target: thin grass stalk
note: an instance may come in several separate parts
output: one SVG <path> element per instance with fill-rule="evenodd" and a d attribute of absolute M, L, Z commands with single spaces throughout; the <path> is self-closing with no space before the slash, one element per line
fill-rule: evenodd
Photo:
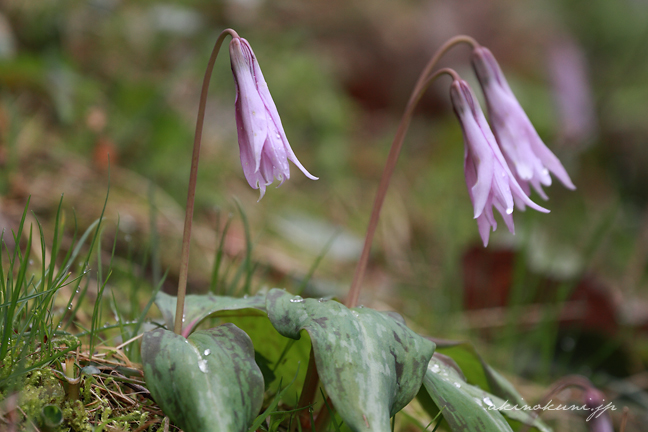
<path fill-rule="evenodd" d="M 8 308 L 5 316 L 4 331 L 3 330 L 2 346 L 0 350 L 0 360 L 4 359 L 8 352 L 14 326 L 14 320 L 16 317 L 16 309 L 20 296 L 28 262 L 28 258 L 22 258 L 22 254 L 17 254 L 16 257 L 20 255 L 19 263 L 20 265 L 14 282 L 13 277 L 13 270 L 14 266 L 12 265 L 8 274 L 10 283 L 8 284 L 11 290 L 11 303 Z M 33 232 L 30 227 L 29 240 L 26 246 L 25 256 L 28 257 L 31 247 L 32 236 Z M 15 352 L 17 344 L 13 342 L 11 351 Z M 16 249 L 19 249 L 19 243 L 16 243 Z M 22 232 L 22 225 L 18 230 Z"/>
<path fill-rule="evenodd" d="M 245 260 L 243 266 L 245 273 L 245 279 L 243 287 L 243 294 L 250 294 L 250 287 L 252 275 L 254 273 L 254 269 L 252 265 L 252 260 L 251 258 L 253 246 L 252 247 L 251 232 L 249 222 L 240 202 L 235 198 L 235 203 L 238 210 L 241 216 L 244 228 L 246 247 Z"/>
<path fill-rule="evenodd" d="M 88 272 L 88 268 L 95 244 L 100 234 L 101 225 L 105 212 L 110 191 L 110 173 L 109 175 L 108 186 L 104 203 L 100 217 L 88 228 L 79 241 L 64 271 L 67 271 L 79 253 L 82 247 L 94 226 L 96 226 L 87 254 L 82 266 L 82 276 Z M 63 330 L 67 329 L 71 323 L 83 300 L 89 286 L 89 280 L 87 280 L 86 285 L 79 295 L 76 306 Z M 68 301 L 67 310 L 70 310 L 73 301 L 81 283 L 82 277 L 80 277 L 73 293 Z M 56 328 L 60 327 L 65 315 L 62 315 Z M 100 257 L 100 247 L 98 247 L 99 252 L 98 257 L 98 263 L 101 268 Z M 98 270 L 98 275 L 102 274 L 100 268 Z"/>
<path fill-rule="evenodd" d="M 232 221 L 232 215 L 228 213 L 228 218 L 226 223 L 223 229 L 221 234 L 212 272 L 212 276 L 210 286 L 210 292 L 218 294 L 223 292 L 223 289 L 219 289 L 219 277 L 220 269 L 224 252 L 224 244 L 226 236 Z"/>
<path fill-rule="evenodd" d="M 50 255 L 50 260 L 48 268 L 47 283 L 43 288 L 44 289 L 51 287 L 54 279 L 54 273 L 56 266 L 56 258 L 58 254 L 60 246 L 60 239 L 59 232 L 61 228 L 61 220 L 60 222 L 63 199 L 63 195 L 62 194 L 57 208 L 54 225 L 54 232 L 52 244 L 52 249 Z M 45 268 L 45 261 L 43 261 L 43 268 Z"/>
<path fill-rule="evenodd" d="M 326 255 L 330 249 L 333 243 L 338 236 L 340 232 L 335 232 L 327 242 L 324 246 L 304 277 L 295 292 L 296 295 L 301 295 L 306 288 L 314 273 L 323 259 Z"/>
<path fill-rule="evenodd" d="M 71 273 L 68 272 L 73 260 L 72 256 L 73 250 L 71 246 L 67 251 L 61 262 L 61 267 L 55 277 L 52 283 L 58 283 L 59 279 L 63 278 L 67 279 Z M 76 219 L 76 215 L 73 211 L 74 219 L 74 229 L 72 237 L 71 245 L 75 245 L 77 240 L 78 230 L 78 224 Z M 63 231 L 64 221 L 61 225 L 61 231 Z"/>
<path fill-rule="evenodd" d="M 153 286 L 157 285 L 161 276 L 161 268 L 159 247 L 160 239 L 158 229 L 157 218 L 158 210 L 155 204 L 155 190 L 152 182 L 149 186 L 148 196 L 149 200 L 149 215 L 150 235 L 151 265 Z"/>

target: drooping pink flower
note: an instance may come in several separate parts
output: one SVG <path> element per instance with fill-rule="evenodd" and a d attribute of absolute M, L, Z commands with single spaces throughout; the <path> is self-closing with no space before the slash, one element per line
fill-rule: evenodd
<path fill-rule="evenodd" d="M 236 96 L 235 107 L 240 157 L 245 177 L 252 188 L 260 190 L 260 200 L 265 194 L 266 186 L 272 184 L 275 178 L 280 181 L 279 186 L 290 177 L 288 160 L 292 161 L 307 177 L 313 180 L 319 179 L 310 174 L 297 159 L 288 142 L 277 110 L 269 91 L 256 58 L 248 42 L 242 38 L 233 38 L 230 44 L 230 60 L 236 86 Z"/>
<path fill-rule="evenodd" d="M 474 218 L 477 219 L 478 228 L 485 247 L 487 246 L 491 227 L 494 232 L 498 226 L 493 214 L 493 207 L 499 211 L 510 232 L 514 234 L 514 224 L 512 214 L 515 206 L 521 203 L 541 212 L 550 212 L 532 201 L 522 189 L 511 172 L 498 146 L 494 136 L 475 97 L 467 83 L 462 80 L 455 80 L 451 85 L 450 94 L 453 107 L 461 125 L 464 137 L 465 150 L 464 163 L 466 181 L 469 193 L 474 209 Z"/>
<path fill-rule="evenodd" d="M 497 62 L 491 52 L 486 47 L 478 47 L 473 51 L 472 62 L 485 96 L 489 117 L 493 130 L 507 163 L 521 186 L 529 196 L 531 185 L 544 200 L 548 199 L 541 186 L 551 186 L 550 171 L 569 189 L 576 189 L 568 174 L 559 160 L 545 145 L 512 92 Z M 520 202 L 520 207 L 524 210 L 524 205 Z"/>
<path fill-rule="evenodd" d="M 589 411 L 586 419 L 588 426 L 590 432 L 614 432 L 612 421 L 609 410 L 617 410 L 611 403 L 605 404 L 604 395 L 598 390 L 590 386 L 585 392 L 584 397 L 585 401 L 585 405 Z"/>

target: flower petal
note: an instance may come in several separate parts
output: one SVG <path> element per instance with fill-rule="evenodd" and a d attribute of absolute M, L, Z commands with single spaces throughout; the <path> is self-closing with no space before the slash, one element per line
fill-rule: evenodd
<path fill-rule="evenodd" d="M 244 39 L 233 38 L 230 44 L 230 52 L 231 64 L 237 90 L 237 95 L 235 103 L 236 110 L 240 113 L 240 119 L 243 126 L 238 129 L 240 139 L 241 134 L 247 135 L 247 141 L 252 147 L 255 163 L 255 171 L 259 169 L 263 147 L 267 137 L 268 125 L 267 111 L 257 89 L 254 74 L 255 70 L 253 66 L 256 60 L 250 47 Z"/>
<path fill-rule="evenodd" d="M 528 206 L 542 212 L 549 212 L 532 201 L 517 181 L 517 172 L 513 173 L 510 168 L 480 107 L 466 82 L 459 80 L 452 83 L 450 93 L 454 110 L 460 122 L 464 137 L 464 166 L 466 182 L 474 209 L 474 214 L 483 243 L 487 246 L 491 228 L 494 232 L 498 226 L 493 215 L 493 207 L 499 211 L 507 227 L 511 233 L 515 232 L 512 214 L 516 205 L 523 209 Z M 540 177 L 531 176 L 531 184 L 535 186 L 540 183 Z M 524 182 L 524 187 L 528 188 L 528 182 Z"/>
<path fill-rule="evenodd" d="M 478 47 L 473 52 L 472 63 L 484 92 L 490 118 L 497 141 L 506 157 L 506 162 L 515 173 L 520 184 L 528 183 L 532 184 L 542 197 L 546 197 L 539 184 L 549 186 L 551 182 L 550 172 L 554 174 L 568 189 L 576 189 L 566 171 L 558 159 L 545 145 L 517 100 L 492 53 L 486 47 Z M 524 188 L 527 192 L 531 190 Z"/>
<path fill-rule="evenodd" d="M 474 218 L 478 218 L 482 214 L 491 190 L 494 170 L 492 153 L 484 135 L 474 116 L 474 106 L 475 102 L 471 91 L 463 81 L 454 81 L 451 86 L 451 97 L 456 114 L 460 122 L 464 136 L 464 143 L 466 148 L 464 160 L 464 167 L 466 171 L 466 177 L 467 185 L 470 190 L 474 208 Z"/>
<path fill-rule="evenodd" d="M 274 128 L 277 132 L 275 138 L 281 141 L 284 147 L 288 160 L 292 161 L 307 177 L 313 180 L 318 180 L 318 178 L 310 174 L 297 159 L 289 144 L 284 130 L 275 104 L 271 96 L 266 82 L 257 61 L 255 57 L 253 64 L 257 88 L 260 96 L 264 104 L 270 120 L 273 124 Z"/>

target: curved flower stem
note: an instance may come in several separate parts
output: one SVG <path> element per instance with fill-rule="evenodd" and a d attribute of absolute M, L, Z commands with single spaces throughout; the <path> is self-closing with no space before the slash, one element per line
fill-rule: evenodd
<path fill-rule="evenodd" d="M 589 379 L 579 375 L 570 375 L 563 377 L 556 381 L 535 406 L 544 406 L 550 402 L 554 396 L 558 394 L 563 390 L 570 387 L 577 387 L 583 390 L 587 390 L 589 388 L 593 388 L 593 385 Z M 535 409 L 529 414 L 536 418 L 543 412 L 541 409 Z M 527 432 L 532 426 L 528 424 L 523 424 L 520 429 L 520 432 Z"/>
<path fill-rule="evenodd" d="M 429 85 L 438 77 L 443 74 L 450 74 L 455 80 L 459 77 L 453 69 L 442 69 L 430 77 L 430 74 L 440 58 L 451 48 L 460 43 L 467 43 L 475 47 L 480 46 L 474 39 L 468 36 L 458 36 L 448 40 L 433 56 L 425 67 L 418 80 L 411 95 L 392 145 L 376 196 L 361 256 L 356 268 L 354 278 L 346 302 L 347 308 L 355 307 L 358 299 L 362 281 L 368 260 L 370 247 L 374 236 L 381 208 L 384 200 L 391 176 L 393 172 L 414 110 L 418 102 Z M 298 405 L 301 408 L 308 406 L 314 399 L 319 381 L 318 373 L 315 364 L 313 348 L 311 349 L 307 373 Z M 323 416 L 321 422 L 326 420 L 328 412 L 320 410 L 318 417 Z"/>
<path fill-rule="evenodd" d="M 423 80 L 417 87 L 419 91 L 413 94 L 402 120 L 389 156 L 387 165 L 378 190 L 370 222 L 361 260 L 357 267 L 355 276 L 359 278 L 359 283 L 352 285 L 346 304 L 349 308 L 354 307 L 358 299 L 360 283 L 368 260 L 368 252 L 377 224 L 379 213 L 386 193 L 387 187 L 397 159 L 413 111 L 419 99 L 433 81 L 444 74 L 450 75 L 455 80 L 461 79 L 453 69 L 443 68 Z M 311 350 L 307 372 L 298 407 L 302 408 L 307 406 L 313 402 L 318 385 L 319 379 L 318 373 L 315 363 L 313 347 Z M 322 416 L 322 422 L 328 421 L 326 406 L 319 411 L 318 419 Z M 396 142 L 399 141 L 395 155 L 393 155 Z M 389 161 L 393 159 L 394 163 L 390 166 Z M 359 276 L 359 267 L 363 266 Z M 390 172 L 386 173 L 389 167 Z"/>
<path fill-rule="evenodd" d="M 430 75 L 440 58 L 451 48 L 460 43 L 468 43 L 475 48 L 480 46 L 472 37 L 462 35 L 449 39 L 432 57 L 420 75 L 408 102 L 391 147 L 376 195 L 367 231 L 363 248 L 346 301 L 346 306 L 350 308 L 355 306 L 358 300 L 366 267 L 368 262 L 370 249 L 377 226 L 380 213 L 386 195 L 390 180 L 396 165 L 415 107 L 431 82 L 438 77 L 438 74 Z"/>
<path fill-rule="evenodd" d="M 180 265 L 180 269 L 174 330 L 175 334 L 181 334 L 182 328 L 188 271 L 188 265 L 192 224 L 195 200 L 195 191 L 197 180 L 197 175 L 201 141 L 207 97 L 210 80 L 215 62 L 225 37 L 229 35 L 233 38 L 239 38 L 238 34 L 232 29 L 226 29 L 220 33 L 210 57 L 203 81 L 196 124 L 191 166 L 186 209 Z"/>
<path fill-rule="evenodd" d="M 459 77 L 453 69 L 443 69 L 430 76 L 431 72 L 443 55 L 451 48 L 460 43 L 467 43 L 475 47 L 480 46 L 474 39 L 468 36 L 457 36 L 448 40 L 432 57 L 421 74 L 410 97 L 392 145 L 376 196 L 360 259 L 356 267 L 354 277 L 345 305 L 350 308 L 355 307 L 358 299 L 365 270 L 368 262 L 369 252 L 377 224 L 382 205 L 387 191 L 390 179 L 395 167 L 414 110 L 418 102 L 429 85 L 442 74 L 450 74 L 455 80 Z M 314 354 L 312 346 L 311 350 L 307 372 L 298 407 L 308 406 L 314 399 L 319 380 L 317 369 L 314 363 Z M 319 416 L 328 414 L 320 410 Z"/>

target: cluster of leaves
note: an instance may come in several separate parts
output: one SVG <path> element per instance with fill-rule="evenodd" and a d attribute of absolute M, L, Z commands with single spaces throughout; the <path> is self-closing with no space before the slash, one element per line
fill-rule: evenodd
<path fill-rule="evenodd" d="M 522 425 L 544 432 L 551 429 L 528 413 L 521 411 L 499 411 L 495 408 L 510 400 L 524 406 L 524 401 L 511 384 L 484 362 L 469 344 L 442 342 L 434 354 L 436 344 L 409 329 L 399 314 L 378 312 L 364 307 L 350 309 L 333 300 L 301 298 L 278 288 L 247 298 L 209 295 L 191 295 L 187 297 L 183 336 L 161 328 L 145 334 L 142 343 L 144 375 L 152 395 L 168 416 L 187 432 L 215 430 L 242 431 L 258 429 L 275 430 L 282 424 L 287 427 L 295 420 L 292 414 L 276 422 L 264 421 L 270 416 L 268 410 L 257 416 L 263 404 L 263 389 L 279 382 L 274 404 L 283 397 L 285 389 L 280 387 L 288 367 L 306 359 L 303 351 L 293 350 L 293 341 L 300 341 L 303 329 L 311 342 L 318 373 L 328 400 L 319 404 L 320 416 L 328 417 L 334 408 L 338 416 L 330 416 L 337 431 L 342 424 L 354 431 L 390 431 L 390 420 L 417 395 L 428 412 L 452 430 L 510 431 Z M 231 322 L 210 329 L 193 331 L 207 317 L 217 317 L 246 326 L 245 317 L 258 321 L 252 337 Z M 175 308 L 175 298 L 159 292 L 155 301 L 162 312 L 168 327 L 172 327 Z M 258 341 L 262 347 L 269 338 L 284 350 L 262 355 L 254 350 Z M 299 409 L 288 402 L 286 412 L 296 414 Z M 264 359 L 257 364 L 254 357 Z M 296 374 L 290 383 L 295 386 Z"/>
<path fill-rule="evenodd" d="M 117 323 L 101 326 L 102 299 L 112 273 L 112 257 L 104 270 L 100 253 L 96 255 L 96 280 L 91 282 L 87 268 L 101 245 L 102 217 L 89 227 L 64 253 L 61 241 L 65 216 L 59 203 L 51 249 L 47 247 L 43 230 L 39 223 L 41 271 L 35 271 L 32 248 L 33 234 L 24 230 L 28 213 L 25 209 L 11 246 L 3 242 L 2 291 L 2 374 L 0 384 L 4 397 L 3 414 L 21 407 L 24 424 L 51 430 L 70 428 L 76 432 L 118 427 L 127 430 L 153 430 L 163 426 L 165 415 L 186 432 L 212 430 L 279 430 L 316 424 L 322 431 L 328 419 L 334 429 L 390 431 L 395 415 L 416 397 L 437 424 L 454 431 L 468 427 L 488 431 L 510 431 L 523 425 L 545 432 L 549 428 L 526 412 L 492 410 L 506 401 L 524 404 L 521 397 L 509 383 L 484 362 L 471 345 L 433 340 L 420 336 L 408 328 L 400 315 L 361 307 L 350 309 L 331 299 L 305 299 L 278 289 L 242 297 L 209 294 L 187 296 L 182 336 L 165 329 L 173 326 L 176 298 L 155 289 L 147 305 L 131 323 L 125 320 L 113 293 L 112 309 Z M 306 368 L 311 349 L 322 386 L 322 400 L 299 404 L 298 391 L 309 379 Z M 142 351 L 143 369 L 129 360 L 140 356 L 133 341 L 141 337 L 148 311 L 154 300 L 165 323 L 143 334 Z M 249 260 L 252 245 L 248 244 L 248 253 L 226 292 L 234 292 L 242 279 L 244 292 L 248 292 L 253 268 Z M 87 329 L 76 317 L 81 304 L 91 290 L 96 297 Z M 118 330 L 124 343 L 114 348 L 103 345 L 102 334 L 111 329 Z M 212 285 L 225 285 L 216 262 Z M 201 329 L 216 321 L 226 322 L 216 327 Z"/>

